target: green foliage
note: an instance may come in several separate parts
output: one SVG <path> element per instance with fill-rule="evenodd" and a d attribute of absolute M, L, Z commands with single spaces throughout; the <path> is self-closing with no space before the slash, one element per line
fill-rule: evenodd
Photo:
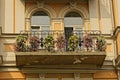
<path fill-rule="evenodd" d="M 50 35 L 49 35 L 45 38 L 44 45 L 45 47 L 48 51 L 52 51 L 54 48 L 54 43 L 55 45 L 54 40 L 54 38 Z"/>
<path fill-rule="evenodd" d="M 18 51 L 24 52 L 28 50 L 28 46 L 26 46 L 26 38 L 23 36 L 21 35 L 17 37 L 15 46 L 15 50 Z"/>
<path fill-rule="evenodd" d="M 97 49 L 97 50 L 101 51 L 105 51 L 106 47 L 106 41 L 104 37 L 102 36 L 101 36 L 97 37 L 96 45 Z"/>
<path fill-rule="evenodd" d="M 68 49 L 71 51 L 73 51 L 78 47 L 78 43 L 79 39 L 76 35 L 72 35 L 72 37 L 71 35 L 68 41 Z"/>

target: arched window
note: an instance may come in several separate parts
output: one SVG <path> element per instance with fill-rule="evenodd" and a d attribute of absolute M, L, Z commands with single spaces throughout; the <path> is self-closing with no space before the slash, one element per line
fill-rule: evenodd
<path fill-rule="evenodd" d="M 82 17 L 79 13 L 75 12 L 71 12 L 67 13 L 64 17 L 64 29 L 66 34 L 69 33 L 69 35 L 67 35 L 68 39 L 70 34 L 71 36 L 71 34 L 73 31 L 74 30 L 82 30 L 83 28 L 83 26 L 84 22 Z"/>
<path fill-rule="evenodd" d="M 42 11 L 38 11 L 34 13 L 31 17 L 31 29 L 34 30 L 50 30 L 50 18 L 48 14 L 46 12 Z"/>
<path fill-rule="evenodd" d="M 84 28 L 83 27 L 83 19 L 81 15 L 79 13 L 75 12 L 70 12 L 66 14 L 64 18 L 64 25 L 65 23 L 64 27 L 66 28 L 67 27 L 71 27 L 75 30 L 78 29 L 76 30 Z"/>
<path fill-rule="evenodd" d="M 68 42 L 70 36 L 72 35 L 74 29 L 75 30 L 82 30 L 83 26 L 83 19 L 81 15 L 79 13 L 75 12 L 71 12 L 67 13 L 64 17 L 64 25 L 65 37 Z M 68 49 L 68 45 L 67 47 L 68 43 L 67 42 L 66 49 L 67 51 Z M 79 36 L 80 36 L 80 35 L 79 34 Z"/>

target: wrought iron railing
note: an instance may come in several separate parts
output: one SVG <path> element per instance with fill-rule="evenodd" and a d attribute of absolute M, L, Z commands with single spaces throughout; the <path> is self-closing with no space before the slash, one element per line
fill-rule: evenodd
<path fill-rule="evenodd" d="M 105 51 L 105 49 L 106 45 L 105 47 L 106 42 L 104 38 L 103 37 L 102 35 L 101 37 L 101 32 L 97 30 L 75 30 L 72 32 L 67 32 L 59 30 L 55 30 L 51 31 L 43 30 L 45 31 L 21 31 L 20 34 L 21 37 L 18 37 L 16 41 L 16 46 L 15 44 L 16 48 L 15 47 L 16 51 L 39 51 L 37 50 L 45 49 L 51 52 L 62 51 L 60 52 L 69 51 L 74 51 L 78 52 L 85 51 Z"/>

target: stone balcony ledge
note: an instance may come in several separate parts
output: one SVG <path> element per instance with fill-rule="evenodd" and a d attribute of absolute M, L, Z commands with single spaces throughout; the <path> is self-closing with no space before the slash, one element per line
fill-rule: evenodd
<path fill-rule="evenodd" d="M 95 55 L 105 55 L 107 53 L 98 51 L 93 52 L 89 51 L 91 52 L 88 51 L 84 52 L 85 51 L 79 52 L 53 52 L 53 53 L 46 51 L 38 51 L 34 52 L 15 52 L 16 55 L 92 55 L 90 56 Z"/>
<path fill-rule="evenodd" d="M 77 68 L 75 67 L 80 68 L 82 66 L 83 68 L 91 66 L 91 67 L 95 67 L 96 65 L 96 69 L 98 67 L 100 68 L 102 66 L 106 56 L 106 53 L 104 52 L 62 52 L 64 53 L 60 52 L 51 53 L 47 51 L 40 51 L 36 52 L 15 52 L 16 56 L 16 64 L 19 68 L 20 66 L 24 67 L 26 66 L 29 67 L 36 67 L 36 66 L 43 69 L 46 68 L 52 68 L 50 67 L 55 68 L 53 67 L 58 68 L 66 68 L 66 65 L 68 69 L 68 65 L 71 66 L 73 67 L 71 68 Z M 56 67 L 57 66 L 59 67 Z"/>

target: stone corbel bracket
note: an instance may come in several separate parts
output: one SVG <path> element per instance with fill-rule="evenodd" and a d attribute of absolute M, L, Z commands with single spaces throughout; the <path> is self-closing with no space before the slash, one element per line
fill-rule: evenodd
<path fill-rule="evenodd" d="M 120 26 L 118 26 L 113 32 L 113 37 L 116 38 L 120 32 Z"/>
<path fill-rule="evenodd" d="M 44 6 L 44 0 L 38 0 L 36 1 L 37 3 L 38 8 L 43 8 Z"/>
<path fill-rule="evenodd" d="M 69 0 L 70 8 L 76 8 L 77 6 L 77 1 L 75 0 Z"/>

